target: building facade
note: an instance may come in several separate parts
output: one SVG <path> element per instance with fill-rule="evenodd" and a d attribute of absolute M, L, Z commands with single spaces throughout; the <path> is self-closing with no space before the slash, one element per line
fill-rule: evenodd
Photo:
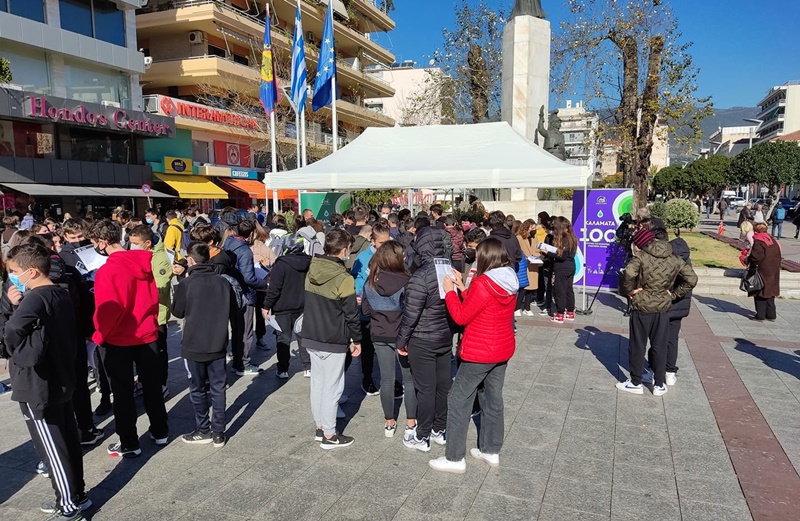
<path fill-rule="evenodd" d="M 669 137 L 669 129 L 667 125 L 657 124 L 653 134 L 653 146 L 650 161 L 650 169 L 653 174 L 666 167 L 671 165 Z M 605 177 L 621 173 L 620 159 L 621 141 L 607 140 L 600 147 L 602 154 L 599 160 L 599 175 Z"/>
<path fill-rule="evenodd" d="M 734 157 L 743 150 L 747 149 L 757 142 L 757 126 L 752 125 L 750 126 L 726 127 L 719 127 L 709 138 L 709 149 L 711 155 L 723 155 L 729 157 Z"/>
<path fill-rule="evenodd" d="M 366 107 L 393 119 L 400 126 L 438 125 L 443 123 L 443 109 L 441 100 L 434 91 L 435 76 L 443 74 L 440 68 L 415 68 L 413 62 L 406 61 L 388 68 L 377 69 L 370 73 L 381 79 L 394 89 L 394 95 L 385 97 L 366 99 Z M 420 102 L 416 99 L 421 96 L 428 98 L 425 102 Z"/>
<path fill-rule="evenodd" d="M 174 147 L 157 143 L 146 146 L 146 158 L 160 180 L 166 181 L 182 198 L 194 200 L 206 205 L 215 199 L 222 199 L 219 188 L 228 193 L 228 203 L 240 206 L 253 199 L 264 199 L 263 185 L 258 189 L 258 182 L 270 169 L 269 131 L 258 98 L 262 42 L 266 17 L 264 3 L 245 0 L 151 0 L 136 13 L 138 43 L 151 64 L 141 78 L 147 110 L 159 114 L 174 114 L 178 130 Z M 365 107 L 365 98 L 393 96 L 394 90 L 381 78 L 364 71 L 369 67 L 386 67 L 394 61 L 394 55 L 370 39 L 370 33 L 394 29 L 394 22 L 370 0 L 351 0 L 346 8 L 340 0 L 332 0 L 334 4 L 334 29 L 337 54 L 338 129 L 331 128 L 331 107 L 312 112 L 310 91 L 306 113 L 309 163 L 331 153 L 334 138 L 342 147 L 370 126 L 394 126 L 395 120 Z M 273 49 L 279 85 L 284 92 L 277 116 L 278 165 L 281 170 L 297 167 L 297 126 L 288 102 L 291 51 L 297 2 L 293 0 L 272 0 L 271 20 Z M 303 0 L 301 6 L 310 87 L 312 91 L 327 2 Z M 206 192 L 200 197 L 178 189 L 176 176 L 194 175 L 194 189 Z M 170 171 L 168 158 L 180 158 L 189 167 L 180 173 Z"/>
<path fill-rule="evenodd" d="M 765 96 L 758 104 L 760 109 L 756 119 L 763 121 L 757 132 L 757 142 L 769 141 L 800 129 L 800 80 L 794 80 L 768 90 Z"/>
<path fill-rule="evenodd" d="M 144 139 L 169 140 L 175 133 L 174 118 L 143 112 L 139 76 L 145 66 L 143 54 L 136 48 L 135 10 L 140 0 L 0 0 L 0 55 L 10 62 L 12 82 L 0 85 L 0 183 L 6 209 L 36 206 L 55 216 L 65 213 L 79 214 L 89 211 L 102 213 L 118 205 L 139 210 L 148 203 L 141 186 L 152 182 L 151 168 L 144 161 Z M 165 195 L 154 191 L 150 197 Z"/>
<path fill-rule="evenodd" d="M 588 167 L 594 176 L 599 173 L 601 164 L 598 159 L 599 139 L 598 133 L 599 117 L 594 113 L 587 110 L 581 101 L 573 104 L 572 100 L 567 100 L 565 107 L 557 109 L 557 114 L 561 124 L 561 131 L 565 140 L 566 161 L 570 164 Z"/>

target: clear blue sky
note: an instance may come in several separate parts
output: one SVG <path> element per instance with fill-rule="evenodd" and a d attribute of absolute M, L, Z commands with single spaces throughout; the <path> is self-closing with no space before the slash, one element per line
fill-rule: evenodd
<path fill-rule="evenodd" d="M 755 106 L 770 87 L 800 78 L 800 29 L 796 26 L 800 16 L 800 0 L 671 0 L 685 39 L 694 42 L 692 50 L 696 65 L 700 68 L 699 95 L 712 95 L 716 107 Z M 454 26 L 454 0 L 395 0 L 396 9 L 392 15 L 398 26 L 394 31 L 373 36 L 394 53 L 399 61 L 410 59 L 427 66 L 431 52 L 442 45 L 441 28 Z M 562 0 L 541 0 L 555 33 L 558 29 L 558 23 L 568 16 Z M 511 5 L 514 0 L 487 0 L 487 4 Z"/>

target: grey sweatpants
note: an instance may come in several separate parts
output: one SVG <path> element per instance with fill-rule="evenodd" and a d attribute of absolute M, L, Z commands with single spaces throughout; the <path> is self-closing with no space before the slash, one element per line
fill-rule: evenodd
<path fill-rule="evenodd" d="M 338 407 L 338 402 L 343 392 L 345 383 L 344 374 L 345 353 L 332 353 L 308 348 L 311 364 L 310 398 L 312 413 L 315 423 L 315 427 L 322 428 L 326 436 L 330 436 L 336 433 L 336 418 Z"/>

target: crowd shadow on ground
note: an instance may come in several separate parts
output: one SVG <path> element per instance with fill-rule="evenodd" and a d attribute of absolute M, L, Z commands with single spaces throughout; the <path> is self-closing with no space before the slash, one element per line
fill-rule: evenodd
<path fill-rule="evenodd" d="M 767 348 L 759 346 L 753 342 L 745 339 L 737 338 L 735 339 L 736 344 L 735 348 L 736 350 L 753 356 L 759 359 L 766 365 L 774 370 L 783 372 L 800 380 L 800 350 L 796 350 L 793 355 L 780 350 Z"/>
<path fill-rule="evenodd" d="M 694 299 L 710 308 L 713 311 L 720 313 L 725 313 L 727 314 L 734 313 L 744 317 L 748 317 L 754 314 L 753 310 L 743 307 L 735 303 L 726 300 L 722 300 L 710 297 L 693 294 Z"/>
<path fill-rule="evenodd" d="M 38 459 L 33 443 L 30 440 L 12 449 L 0 454 L 0 498 L 0 506 L 4 503 L 37 476 L 35 469 Z M 21 469 L 22 464 L 28 468 Z M 21 414 L 19 417 L 21 421 Z"/>
<path fill-rule="evenodd" d="M 627 349 L 622 349 L 623 345 L 627 346 L 627 338 L 621 335 L 615 333 L 605 332 L 593 326 L 587 326 L 576 331 L 580 335 L 575 345 L 580 349 L 589 350 L 614 378 L 620 381 L 624 381 L 624 376 L 622 368 L 628 366 Z"/>

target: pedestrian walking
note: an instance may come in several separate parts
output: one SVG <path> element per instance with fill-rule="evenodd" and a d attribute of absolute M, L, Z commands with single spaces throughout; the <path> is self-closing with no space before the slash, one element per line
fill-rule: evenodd
<path fill-rule="evenodd" d="M 767 233 L 767 227 L 765 223 L 757 223 L 754 227 L 754 242 L 747 259 L 747 276 L 757 271 L 763 282 L 763 288 L 753 296 L 755 309 L 755 315 L 750 317 L 751 320 L 760 321 L 775 321 L 777 317 L 776 313 L 775 298 L 780 295 L 781 250 L 778 242 Z"/>
<path fill-rule="evenodd" d="M 721 197 L 718 203 L 718 206 L 720 221 L 723 221 L 728 209 L 728 203 L 726 199 Z"/>

